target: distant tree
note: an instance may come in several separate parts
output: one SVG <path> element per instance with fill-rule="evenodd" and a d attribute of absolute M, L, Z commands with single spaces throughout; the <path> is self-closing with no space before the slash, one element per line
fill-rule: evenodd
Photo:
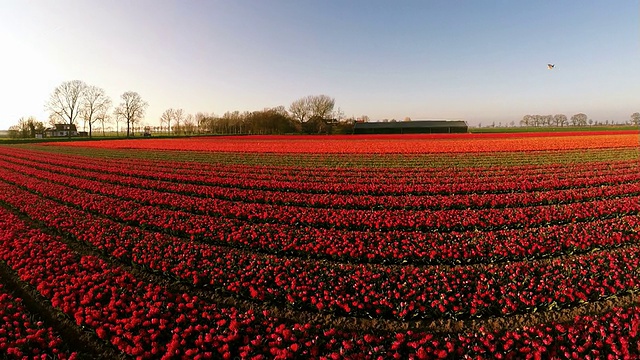
<path fill-rule="evenodd" d="M 14 139 L 19 138 L 21 134 L 20 129 L 18 125 L 11 125 L 8 129 L 8 137 L 12 139 Z"/>
<path fill-rule="evenodd" d="M 335 121 L 336 122 L 341 122 L 344 118 L 345 114 L 344 113 L 340 107 L 338 107 L 338 108 L 334 110 L 332 114 L 330 115 Z"/>
<path fill-rule="evenodd" d="M 123 113 L 120 110 L 118 106 L 115 110 L 114 108 L 113 116 L 112 118 L 116 126 L 116 136 L 119 136 L 119 128 L 120 128 L 119 124 L 126 121 L 126 120 Z"/>
<path fill-rule="evenodd" d="M 95 86 L 86 86 L 84 95 L 80 110 L 80 115 L 89 126 L 89 137 L 92 138 L 92 124 L 99 120 L 99 114 L 105 114 L 111 106 L 111 101 L 103 89 Z"/>
<path fill-rule="evenodd" d="M 582 113 L 580 113 L 573 115 L 571 118 L 571 122 L 573 126 L 586 126 L 587 124 L 587 120 L 588 118 L 586 114 Z"/>
<path fill-rule="evenodd" d="M 544 117 L 541 115 L 536 115 L 538 114 L 534 115 L 533 116 L 533 126 L 544 126 Z"/>
<path fill-rule="evenodd" d="M 217 116 L 213 113 L 200 113 L 196 115 L 196 121 L 198 124 L 200 131 L 210 133 L 214 133 L 216 130 Z"/>
<path fill-rule="evenodd" d="M 187 135 L 190 135 L 194 133 L 196 129 L 196 123 L 193 114 L 189 114 L 184 117 L 183 125 L 184 131 Z"/>
<path fill-rule="evenodd" d="M 405 122 L 409 122 L 413 120 L 411 118 L 407 116 L 408 117 L 405 117 L 403 121 Z"/>
<path fill-rule="evenodd" d="M 174 125 L 173 130 L 175 134 L 179 134 L 181 132 L 185 133 L 184 132 L 183 126 L 184 126 L 183 122 L 184 122 L 186 116 L 183 109 L 179 108 L 181 109 L 174 109 L 172 114 L 172 118 Z"/>
<path fill-rule="evenodd" d="M 173 113 L 174 109 L 170 108 L 170 109 L 165 110 L 161 116 L 160 120 L 161 126 L 165 126 L 166 125 L 167 132 L 171 132 L 171 122 L 173 118 Z"/>
<path fill-rule="evenodd" d="M 594 121 L 593 120 L 593 119 L 589 119 L 588 122 L 588 123 L 591 127 Z"/>
<path fill-rule="evenodd" d="M 301 123 L 305 122 L 311 117 L 312 113 L 311 106 L 309 102 L 309 97 L 305 97 L 296 100 L 292 102 L 289 108 L 289 111 L 294 119 Z"/>
<path fill-rule="evenodd" d="M 50 112 L 50 119 L 62 121 L 69 125 L 76 124 L 76 120 L 81 110 L 85 94 L 85 90 L 87 86 L 83 81 L 77 80 L 64 82 L 55 88 L 48 101 L 45 105 L 45 109 Z M 71 137 L 71 131 L 69 131 L 67 136 Z"/>
<path fill-rule="evenodd" d="M 366 115 L 362 115 L 360 118 L 361 121 L 364 122 L 369 122 L 370 120 L 369 116 Z"/>
<path fill-rule="evenodd" d="M 533 126 L 533 122 L 534 120 L 532 115 L 525 115 L 520 122 L 520 125 L 526 127 Z"/>
<path fill-rule="evenodd" d="M 334 116 L 335 100 L 326 95 L 310 95 L 294 101 L 290 106 L 288 111 L 291 113 L 291 117 L 302 125 L 303 131 L 313 133 L 325 131 L 327 128 L 327 120 Z M 304 125 L 308 122 L 313 119 L 313 123 Z"/>
<path fill-rule="evenodd" d="M 237 134 L 242 132 L 244 127 L 244 123 L 245 117 L 249 114 L 241 114 L 238 110 L 231 112 L 226 112 L 218 121 L 219 127 L 222 133 L 226 133 Z"/>
<path fill-rule="evenodd" d="M 326 95 L 317 95 L 313 96 L 309 96 L 308 100 L 311 111 L 311 116 L 316 117 L 322 119 L 326 119 L 330 117 L 334 109 L 335 103 L 335 99 L 331 98 Z"/>
<path fill-rule="evenodd" d="M 31 116 L 27 118 L 20 118 L 17 125 L 10 126 L 9 131 L 9 137 L 14 138 L 35 138 L 37 133 L 42 133 L 44 130 L 44 123 L 37 121 L 35 117 Z"/>
<path fill-rule="evenodd" d="M 267 108 L 261 111 L 255 111 L 250 113 L 245 116 L 245 132 L 253 134 L 283 134 L 293 132 L 296 130 L 291 118 L 285 115 L 287 112 L 283 112 L 281 107 L 271 109 Z"/>
<path fill-rule="evenodd" d="M 532 115 L 533 119 L 533 126 L 542 126 L 542 115 Z"/>
<path fill-rule="evenodd" d="M 555 114 L 553 118 L 556 126 L 564 127 L 568 122 L 566 115 L 562 114 Z"/>
<path fill-rule="evenodd" d="M 100 126 L 102 133 L 103 138 L 105 135 L 105 125 L 111 122 L 111 117 L 108 112 L 109 108 L 105 107 L 99 111 L 96 115 L 96 122 L 100 124 Z"/>
<path fill-rule="evenodd" d="M 122 101 L 115 111 L 116 116 L 120 116 L 127 124 L 127 137 L 129 137 L 134 126 L 137 122 L 141 121 L 144 116 L 148 103 L 143 100 L 138 93 L 129 91 L 122 94 L 121 97 Z"/>
<path fill-rule="evenodd" d="M 169 133 L 179 134 L 181 132 L 185 133 L 184 124 L 186 117 L 183 109 L 177 109 L 172 108 L 165 110 L 162 115 L 160 119 L 161 125 L 166 125 L 166 128 Z M 194 123 L 189 125 L 193 125 L 193 128 L 195 128 L 195 120 L 192 119 Z"/>
<path fill-rule="evenodd" d="M 286 117 L 288 117 L 290 116 L 287 110 L 284 106 L 280 105 L 269 109 L 268 110 L 272 111 L 276 114 Z"/>
<path fill-rule="evenodd" d="M 197 112 L 194 117 L 194 118 L 198 133 L 206 132 L 206 130 L 208 126 L 209 117 L 207 113 L 199 112 Z"/>
<path fill-rule="evenodd" d="M 639 112 L 635 112 L 630 116 L 631 122 L 634 125 L 640 125 L 640 114 Z"/>
<path fill-rule="evenodd" d="M 512 127 L 515 127 L 515 121 L 512 120 L 510 123 L 511 128 Z"/>

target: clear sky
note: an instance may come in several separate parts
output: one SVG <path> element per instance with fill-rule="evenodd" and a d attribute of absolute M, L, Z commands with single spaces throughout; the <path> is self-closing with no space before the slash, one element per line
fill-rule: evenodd
<path fill-rule="evenodd" d="M 346 116 L 368 115 L 371 119 L 442 118 L 467 120 L 470 124 L 519 121 L 525 114 L 574 114 L 582 111 L 595 121 L 627 121 L 632 113 L 640 110 L 640 8 L 637 0 L 602 1 L 598 0 L 528 1 L 503 0 L 379 1 L 307 0 L 235 1 L 1 0 L 0 7 L 0 129 L 6 129 L 23 116 L 33 116 L 46 123 L 49 117 L 43 106 L 56 86 L 63 82 L 76 79 L 104 88 L 116 105 L 123 91 L 137 91 L 149 104 L 144 124 L 158 124 L 161 113 L 168 108 L 183 108 L 187 113 L 255 110 L 289 104 L 302 96 L 324 94 L 333 97 Z M 547 70 L 547 63 L 555 63 L 555 69 Z"/>

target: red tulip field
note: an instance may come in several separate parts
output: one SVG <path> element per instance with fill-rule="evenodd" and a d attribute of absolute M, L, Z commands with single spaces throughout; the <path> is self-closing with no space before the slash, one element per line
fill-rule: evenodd
<path fill-rule="evenodd" d="M 569 132 L 563 133 L 422 135 L 304 136 L 245 136 L 81 141 L 0 146 L 0 358 L 276 359 L 403 359 L 640 358 L 640 158 L 638 132 Z"/>

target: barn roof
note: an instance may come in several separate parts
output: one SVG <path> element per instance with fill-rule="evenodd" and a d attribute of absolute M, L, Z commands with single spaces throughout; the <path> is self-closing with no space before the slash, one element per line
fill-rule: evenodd
<path fill-rule="evenodd" d="M 77 131 L 76 125 L 74 124 L 61 124 L 57 123 L 52 127 L 46 128 L 45 131 L 65 131 L 69 130 L 73 132 L 73 131 Z"/>
<path fill-rule="evenodd" d="M 355 128 L 370 129 L 395 128 L 467 128 L 468 126 L 465 121 L 455 120 L 456 121 L 448 120 L 415 120 L 411 121 L 391 122 L 374 122 L 356 123 Z"/>

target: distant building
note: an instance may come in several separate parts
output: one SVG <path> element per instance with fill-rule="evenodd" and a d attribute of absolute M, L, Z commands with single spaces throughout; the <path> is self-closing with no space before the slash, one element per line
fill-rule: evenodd
<path fill-rule="evenodd" d="M 356 122 L 354 125 L 354 134 L 425 134 L 448 133 L 468 133 L 468 126 L 465 121 L 457 120 L 412 120 L 414 121 L 392 122 Z"/>
<path fill-rule="evenodd" d="M 76 125 L 72 124 L 56 124 L 52 127 L 44 129 L 44 137 L 59 137 L 78 136 Z"/>

